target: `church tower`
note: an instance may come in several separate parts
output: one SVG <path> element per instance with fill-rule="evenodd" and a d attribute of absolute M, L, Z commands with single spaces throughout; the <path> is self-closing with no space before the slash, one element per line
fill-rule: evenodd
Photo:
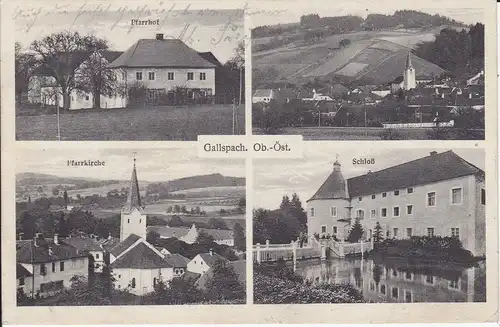
<path fill-rule="evenodd" d="M 120 241 L 122 241 L 132 234 L 135 234 L 140 237 L 146 239 L 146 220 L 147 216 L 144 212 L 144 208 L 141 204 L 136 168 L 136 161 L 134 157 L 134 162 L 132 174 L 129 187 L 127 201 L 121 212 Z"/>
<path fill-rule="evenodd" d="M 411 52 L 408 52 L 404 73 L 403 88 L 404 90 L 408 90 L 416 88 L 416 79 L 415 70 L 412 65 L 411 60 Z"/>

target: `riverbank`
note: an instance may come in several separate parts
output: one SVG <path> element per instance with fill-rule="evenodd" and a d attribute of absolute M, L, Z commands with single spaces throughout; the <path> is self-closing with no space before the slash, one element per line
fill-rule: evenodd
<path fill-rule="evenodd" d="M 289 304 L 312 303 L 360 303 L 364 302 L 362 294 L 356 288 L 349 284 L 339 284 L 323 283 L 313 285 L 311 281 L 306 281 L 303 277 L 295 273 L 283 263 L 279 264 L 264 264 L 254 266 L 254 302 L 260 304 Z"/>

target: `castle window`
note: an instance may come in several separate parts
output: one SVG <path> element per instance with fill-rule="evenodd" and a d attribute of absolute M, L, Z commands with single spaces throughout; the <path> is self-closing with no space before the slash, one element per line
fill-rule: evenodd
<path fill-rule="evenodd" d="M 375 199 L 376 197 L 376 196 L 374 193 L 372 196 L 371 194 L 371 199 Z"/>
<path fill-rule="evenodd" d="M 142 80 L 142 72 L 136 72 L 136 80 Z"/>
<path fill-rule="evenodd" d="M 194 73 L 192 72 L 188 72 L 187 75 L 187 80 L 194 80 Z"/>
<path fill-rule="evenodd" d="M 338 229 L 337 226 L 333 226 L 333 234 L 337 234 L 338 233 Z"/>
<path fill-rule="evenodd" d="M 461 204 L 462 202 L 462 188 L 453 188 L 451 191 L 451 203 L 454 204 Z"/>
<path fill-rule="evenodd" d="M 412 300 L 412 295 L 411 290 L 405 290 L 405 301 L 406 303 L 410 303 L 414 302 Z"/>
<path fill-rule="evenodd" d="M 399 217 L 400 215 L 400 209 L 397 205 L 396 207 L 393 207 L 393 217 Z"/>
<path fill-rule="evenodd" d="M 311 217 L 314 217 L 315 211 L 314 213 L 314 208 L 311 208 L 310 213 L 311 213 Z"/>
<path fill-rule="evenodd" d="M 407 188 L 407 194 L 411 194 L 415 191 L 414 190 L 413 188 Z"/>
<path fill-rule="evenodd" d="M 397 287 L 393 287 L 392 290 L 392 297 L 396 299 L 398 299 L 399 295 L 399 291 Z"/>
<path fill-rule="evenodd" d="M 130 219 L 129 220 L 128 218 L 127 223 L 130 223 Z"/>
<path fill-rule="evenodd" d="M 485 205 L 486 199 L 485 189 L 481 189 L 481 204 L 484 205 Z"/>
<path fill-rule="evenodd" d="M 155 72 L 148 72 L 148 79 L 151 80 L 155 80 Z"/>
<path fill-rule="evenodd" d="M 427 236 L 429 237 L 433 237 L 434 235 L 434 228 L 427 228 Z"/>
<path fill-rule="evenodd" d="M 360 219 L 364 219 L 364 210 L 362 209 L 358 209 L 356 212 L 356 218 Z"/>
<path fill-rule="evenodd" d="M 326 233 L 327 231 L 327 227 L 324 225 L 322 225 L 321 228 L 321 233 Z"/>
<path fill-rule="evenodd" d="M 382 195 L 383 198 L 386 198 L 387 197 L 387 193 L 385 192 L 383 192 Z"/>
<path fill-rule="evenodd" d="M 370 214 L 370 218 L 376 218 L 376 209 L 371 209 Z"/>
<path fill-rule="evenodd" d="M 394 228 L 393 230 L 393 234 L 394 238 L 397 238 L 398 236 L 398 228 Z"/>
<path fill-rule="evenodd" d="M 381 208 L 381 217 L 387 217 L 387 208 Z"/>
<path fill-rule="evenodd" d="M 436 206 L 436 192 L 428 192 L 427 195 L 427 205 L 428 207 L 432 207 Z"/>
<path fill-rule="evenodd" d="M 454 237 L 459 238 L 460 236 L 459 232 L 459 228 L 451 228 L 451 236 Z"/>
<path fill-rule="evenodd" d="M 174 72 L 168 72 L 167 75 L 168 80 L 174 80 L 175 77 Z"/>
<path fill-rule="evenodd" d="M 384 296 L 386 293 L 386 286 L 385 285 L 381 285 L 380 290 L 380 291 Z"/>
<path fill-rule="evenodd" d="M 332 217 L 336 217 L 337 215 L 337 208 L 335 207 L 331 207 L 331 215 Z"/>
<path fill-rule="evenodd" d="M 408 228 L 406 229 L 407 235 L 407 237 L 410 238 L 412 237 L 412 228 Z"/>
<path fill-rule="evenodd" d="M 394 191 L 394 196 L 399 196 L 399 190 L 395 190 L 397 191 Z"/>
<path fill-rule="evenodd" d="M 413 213 L 413 205 L 407 205 L 407 215 L 412 215 Z"/>

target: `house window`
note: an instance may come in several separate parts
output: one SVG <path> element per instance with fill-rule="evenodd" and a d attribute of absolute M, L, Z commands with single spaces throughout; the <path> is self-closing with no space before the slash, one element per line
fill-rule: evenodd
<path fill-rule="evenodd" d="M 363 219 L 364 219 L 364 210 L 362 209 L 358 209 L 356 212 L 356 218 Z"/>
<path fill-rule="evenodd" d="M 142 80 L 142 72 L 136 72 L 136 80 Z"/>
<path fill-rule="evenodd" d="M 45 264 L 41 264 L 40 267 L 40 273 L 41 275 L 45 275 L 47 274 L 47 270 Z"/>
<path fill-rule="evenodd" d="M 381 208 L 381 217 L 387 217 L 387 208 Z"/>
<path fill-rule="evenodd" d="M 459 229 L 460 228 L 451 228 L 451 236 L 453 237 L 460 238 Z"/>
<path fill-rule="evenodd" d="M 358 201 L 361 202 L 362 201 L 362 197 L 358 197 Z"/>
<path fill-rule="evenodd" d="M 153 279 L 153 287 L 155 287 L 157 283 L 157 279 L 155 276 Z"/>
<path fill-rule="evenodd" d="M 376 209 L 371 209 L 370 214 L 370 218 L 376 218 Z"/>
<path fill-rule="evenodd" d="M 376 196 L 374 193 L 372 196 L 371 194 L 371 199 L 375 199 L 376 197 Z"/>
<path fill-rule="evenodd" d="M 398 228 L 393 228 L 393 234 L 394 238 L 397 238 L 398 236 Z"/>
<path fill-rule="evenodd" d="M 412 237 L 412 228 L 408 228 L 406 229 L 407 237 L 410 238 Z"/>
<path fill-rule="evenodd" d="M 398 299 L 399 295 L 399 291 L 397 287 L 393 287 L 392 290 L 392 296 L 394 299 Z"/>
<path fill-rule="evenodd" d="M 187 80 L 194 80 L 194 73 L 192 72 L 188 72 L 187 75 Z"/>
<path fill-rule="evenodd" d="M 148 72 L 148 79 L 151 80 L 155 80 L 155 72 Z"/>
<path fill-rule="evenodd" d="M 206 80 L 206 73 L 203 72 L 199 74 L 200 80 Z"/>
<path fill-rule="evenodd" d="M 433 237 L 434 235 L 434 228 L 427 228 L 427 236 L 429 237 Z"/>
<path fill-rule="evenodd" d="M 393 207 L 393 217 L 399 217 L 400 215 L 400 208 L 398 207 Z"/>
<path fill-rule="evenodd" d="M 337 226 L 333 226 L 333 234 L 337 234 L 338 230 Z"/>
<path fill-rule="evenodd" d="M 428 192 L 427 195 L 427 206 L 432 207 L 434 207 L 436 204 L 436 193 L 434 192 Z"/>
<path fill-rule="evenodd" d="M 426 283 L 429 284 L 434 284 L 434 276 L 430 275 L 426 275 Z"/>
<path fill-rule="evenodd" d="M 407 215 L 412 215 L 413 213 L 413 205 L 407 205 Z"/>
<path fill-rule="evenodd" d="M 324 225 L 322 225 L 321 228 L 321 233 L 326 233 L 327 231 L 327 227 Z"/>
<path fill-rule="evenodd" d="M 85 97 L 86 102 L 87 101 L 89 100 L 89 96 L 87 94 Z"/>
<path fill-rule="evenodd" d="M 174 72 L 168 72 L 167 75 L 167 79 L 169 80 L 173 80 L 175 79 L 175 75 Z"/>
<path fill-rule="evenodd" d="M 64 261 L 61 261 L 60 264 L 60 270 L 61 272 L 65 270 L 65 266 Z"/>
<path fill-rule="evenodd" d="M 382 195 L 383 198 L 386 198 L 387 197 L 387 193 L 385 192 L 383 192 Z"/>
<path fill-rule="evenodd" d="M 52 264 L 52 272 L 56 272 L 56 264 L 54 261 Z"/>
<path fill-rule="evenodd" d="M 311 217 L 314 217 L 315 211 L 314 213 L 314 208 L 311 208 L 310 213 L 311 213 Z"/>
<path fill-rule="evenodd" d="M 390 231 L 391 230 L 387 229 L 386 234 L 386 238 L 390 238 L 391 236 L 390 235 Z"/>
<path fill-rule="evenodd" d="M 19 278 L 19 286 L 21 286 L 25 285 L 25 281 L 24 277 L 20 277 L 22 278 Z"/>
<path fill-rule="evenodd" d="M 451 200 L 452 204 L 461 204 L 462 202 L 462 188 L 453 188 L 451 191 Z"/>
<path fill-rule="evenodd" d="M 136 286 L 136 282 L 135 278 L 132 278 L 131 284 L 131 288 L 135 288 Z"/>
<path fill-rule="evenodd" d="M 99 253 L 96 253 L 95 255 L 97 260 L 98 258 L 99 260 Z"/>
<path fill-rule="evenodd" d="M 394 191 L 394 196 L 399 196 L 399 190 L 395 190 L 397 191 Z"/>
<path fill-rule="evenodd" d="M 384 296 L 386 293 L 386 286 L 385 285 L 381 285 L 380 290 L 380 291 Z"/>
<path fill-rule="evenodd" d="M 486 199 L 485 189 L 481 189 L 481 204 L 484 205 L 485 205 Z"/>
<path fill-rule="evenodd" d="M 407 194 L 411 194 L 415 191 L 414 190 L 413 188 L 407 188 Z"/>
<path fill-rule="evenodd" d="M 336 217 L 337 215 L 337 208 L 335 207 L 331 207 L 331 215 L 332 217 Z"/>

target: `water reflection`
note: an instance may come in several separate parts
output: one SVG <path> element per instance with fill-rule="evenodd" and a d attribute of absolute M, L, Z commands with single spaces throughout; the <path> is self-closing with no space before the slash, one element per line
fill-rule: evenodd
<path fill-rule="evenodd" d="M 473 267 L 467 268 L 449 264 L 438 264 L 440 265 L 410 263 L 405 260 L 339 259 L 331 259 L 326 261 L 314 260 L 298 261 L 295 272 L 316 283 L 326 282 L 331 283 L 350 283 L 362 291 L 366 301 L 373 302 L 482 302 L 486 302 L 485 277 L 486 268 L 484 260 Z"/>

